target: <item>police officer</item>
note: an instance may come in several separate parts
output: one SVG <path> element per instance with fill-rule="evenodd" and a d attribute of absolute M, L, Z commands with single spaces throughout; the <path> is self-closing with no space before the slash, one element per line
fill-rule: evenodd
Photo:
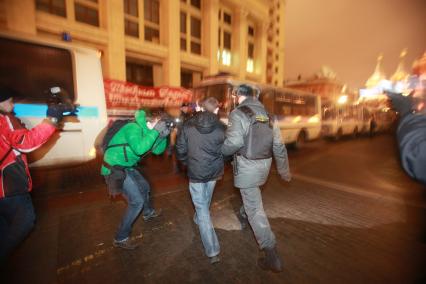
<path fill-rule="evenodd" d="M 248 146 L 244 138 L 248 132 L 248 128 L 250 127 L 251 119 L 242 111 L 242 107 L 249 108 L 255 116 L 264 117 L 269 117 L 264 107 L 258 99 L 253 88 L 249 85 L 243 84 L 238 87 L 234 92 L 235 98 L 238 102 L 238 107 L 231 112 L 229 118 L 228 127 L 226 133 L 226 138 L 222 147 L 222 153 L 226 156 L 230 156 L 234 154 L 234 183 L 235 187 L 239 188 L 242 198 L 244 210 L 260 248 L 264 250 L 265 256 L 259 259 L 258 264 L 262 269 L 277 272 L 282 272 L 282 264 L 276 248 L 276 241 L 275 236 L 271 229 L 266 215 L 263 208 L 261 193 L 259 186 L 263 185 L 267 179 L 272 161 L 271 157 L 260 159 L 249 159 L 244 156 L 239 154 L 241 150 Z M 282 178 L 287 181 L 291 181 L 287 153 L 285 146 L 282 142 L 280 132 L 278 128 L 274 126 L 272 136 L 272 151 L 275 158 L 278 172 Z M 256 137 L 256 139 L 264 139 L 267 137 Z"/>

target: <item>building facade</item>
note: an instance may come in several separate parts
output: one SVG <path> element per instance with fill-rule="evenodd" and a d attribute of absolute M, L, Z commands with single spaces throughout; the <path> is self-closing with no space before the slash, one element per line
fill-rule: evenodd
<path fill-rule="evenodd" d="M 348 93 L 348 91 L 345 85 L 336 79 L 336 75 L 334 71 L 324 65 L 319 72 L 312 76 L 308 78 L 304 79 L 300 78 L 297 80 L 291 81 L 287 81 L 285 85 L 287 87 L 304 91 L 320 95 L 323 101 L 335 102 L 343 95 L 349 96 L 352 101 L 356 95 L 352 92 Z"/>
<path fill-rule="evenodd" d="M 284 70 L 284 16 L 285 0 L 90 0 L 1 0 L 0 5 L 0 30 L 39 37 L 67 41 L 95 48 L 101 52 L 104 78 L 127 81 L 146 86 L 158 86 L 163 85 L 191 87 L 205 76 L 225 72 L 229 73 L 239 79 L 282 85 Z"/>

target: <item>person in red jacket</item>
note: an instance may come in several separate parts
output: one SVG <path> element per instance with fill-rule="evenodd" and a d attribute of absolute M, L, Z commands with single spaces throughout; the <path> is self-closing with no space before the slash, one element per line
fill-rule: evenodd
<path fill-rule="evenodd" d="M 14 105 L 13 99 L 14 95 L 13 91 L 4 87 L 0 87 L 0 167 L 1 171 L 0 180 L 0 263 L 4 262 L 9 254 L 23 241 L 34 225 L 35 215 L 30 193 L 32 187 L 32 183 L 28 167 L 26 154 L 38 148 L 46 142 L 52 135 L 55 132 L 57 123 L 62 119 L 62 113 L 59 108 L 53 105 L 48 107 L 46 119 L 32 129 L 28 130 L 13 113 Z"/>

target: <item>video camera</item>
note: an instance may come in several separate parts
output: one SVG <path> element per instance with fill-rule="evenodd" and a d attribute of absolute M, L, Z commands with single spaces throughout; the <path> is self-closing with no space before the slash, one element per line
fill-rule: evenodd
<path fill-rule="evenodd" d="M 171 129 L 176 127 L 177 125 L 180 121 L 180 119 L 178 118 L 174 118 L 170 116 L 167 115 L 161 118 L 161 120 L 163 120 L 166 124 L 167 128 Z"/>
<path fill-rule="evenodd" d="M 62 112 L 64 116 L 75 116 L 78 110 L 78 108 L 77 110 L 78 105 L 74 104 L 68 94 L 65 90 L 59 87 L 52 87 L 48 89 L 49 97 L 47 101 L 47 105 L 50 106 L 52 105 L 59 108 Z"/>

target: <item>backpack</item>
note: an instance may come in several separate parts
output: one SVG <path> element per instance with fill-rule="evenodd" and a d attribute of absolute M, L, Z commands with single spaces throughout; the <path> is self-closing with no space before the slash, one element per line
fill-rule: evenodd
<path fill-rule="evenodd" d="M 116 120 L 111 123 L 108 127 L 107 131 L 102 141 L 101 149 L 103 153 L 105 153 L 107 149 L 112 148 L 110 147 L 125 146 L 129 145 L 127 143 L 123 144 L 117 144 L 109 145 L 109 144 L 111 140 L 118 131 L 124 126 L 130 122 L 134 121 L 133 120 L 127 119 L 123 120 Z"/>
<path fill-rule="evenodd" d="M 273 131 L 272 122 L 268 114 L 264 115 L 256 115 L 250 107 L 246 106 L 242 106 L 237 108 L 244 113 L 250 120 L 249 130 L 244 138 L 244 144 L 243 148 L 239 150 L 238 154 L 239 154 L 250 160 L 263 159 L 272 158 L 273 135 Z"/>

